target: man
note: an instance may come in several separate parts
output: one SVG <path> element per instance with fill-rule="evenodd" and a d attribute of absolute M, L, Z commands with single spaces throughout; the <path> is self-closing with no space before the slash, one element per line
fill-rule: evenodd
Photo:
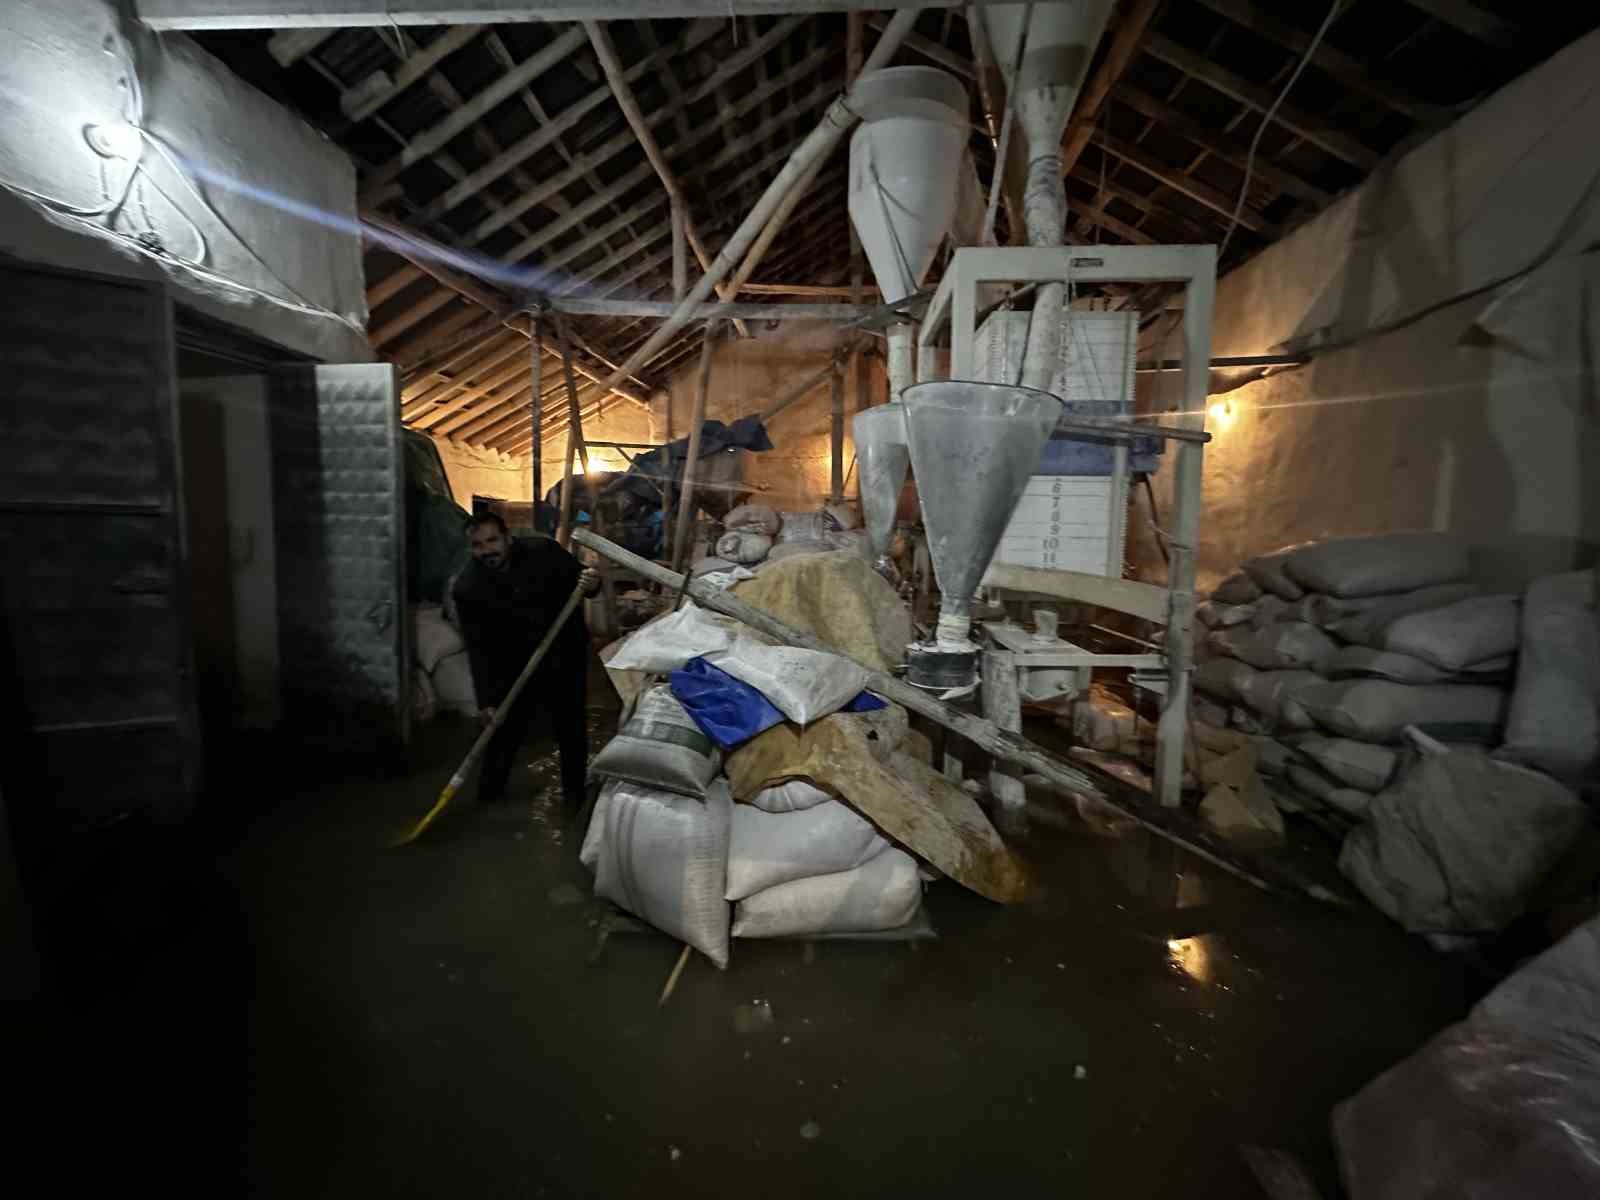
<path fill-rule="evenodd" d="M 466 643 L 481 719 L 487 725 L 578 584 L 587 596 L 596 591 L 598 576 L 550 538 L 513 539 L 499 514 L 487 513 L 469 519 L 465 529 L 472 560 L 455 581 L 453 599 Z M 581 609 L 568 618 L 532 678 L 528 681 L 486 749 L 480 771 L 479 801 L 493 802 L 503 798 L 514 761 L 536 717 L 548 716 L 559 748 L 564 803 L 574 810 L 583 804 L 587 762 L 586 697 L 589 640 Z"/>

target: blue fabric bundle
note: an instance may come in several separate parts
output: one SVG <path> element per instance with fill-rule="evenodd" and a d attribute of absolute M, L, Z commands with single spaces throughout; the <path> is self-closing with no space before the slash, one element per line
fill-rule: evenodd
<path fill-rule="evenodd" d="M 758 690 L 724 672 L 702 657 L 697 657 L 671 673 L 669 679 L 670 690 L 697 725 L 722 750 L 731 750 L 784 720 L 783 714 Z M 839 711 L 846 712 L 867 712 L 885 708 L 887 702 L 864 690 Z"/>

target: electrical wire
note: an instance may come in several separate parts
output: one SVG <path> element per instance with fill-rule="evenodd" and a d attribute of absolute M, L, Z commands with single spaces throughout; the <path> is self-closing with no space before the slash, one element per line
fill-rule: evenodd
<path fill-rule="evenodd" d="M 1252 180 L 1255 159 L 1262 136 L 1296 82 L 1311 59 L 1341 8 L 1343 0 L 1332 0 L 1328 12 L 1307 46 L 1294 70 L 1273 102 L 1263 115 L 1250 144 L 1239 193 L 1227 231 L 1218 249 L 1217 260 L 1220 265 L 1239 222 Z"/>

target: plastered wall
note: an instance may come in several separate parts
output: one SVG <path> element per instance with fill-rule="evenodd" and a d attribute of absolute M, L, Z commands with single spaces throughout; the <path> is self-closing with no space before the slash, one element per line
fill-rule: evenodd
<path fill-rule="evenodd" d="M 1200 558 L 1201 585 L 1212 583 L 1243 557 L 1302 539 L 1396 528 L 1430 528 L 1457 532 L 1473 546 L 1476 573 L 1491 586 L 1515 587 L 1535 574 L 1593 564 L 1600 535 L 1600 407 L 1593 364 L 1600 353 L 1600 262 L 1591 248 L 1600 240 L 1600 141 L 1600 37 L 1590 35 L 1504 89 L 1450 128 L 1376 173 L 1361 189 L 1218 283 L 1213 353 L 1232 356 L 1309 348 L 1314 363 L 1211 397 L 1215 440 L 1207 450 Z M 1132 528 L 1137 567 L 1155 577 L 1162 570 L 1141 497 Z M 1165 410 L 1178 401 L 1176 376 L 1144 376 L 1140 388 L 1145 406 Z M 1162 346 L 1148 340 L 1142 357 L 1177 357 L 1182 338 Z M 1169 471 L 1157 479 L 1158 505 L 1170 512 Z"/>
<path fill-rule="evenodd" d="M 243 82 L 186 36 L 150 34 L 137 24 L 122 25 L 107 0 L 8 0 L 0 6 L 0 183 L 0 251 L 35 262 L 116 275 L 171 280 L 176 299 L 281 345 L 330 362 L 371 360 L 364 334 L 366 311 L 353 165 L 343 153 L 299 119 Z M 84 138 L 85 126 L 125 123 L 136 117 L 159 142 L 134 143 L 142 169 L 114 222 L 121 232 L 161 246 L 166 259 L 152 257 L 20 196 L 22 188 L 79 211 L 103 210 L 124 192 L 133 161 L 96 155 Z M 179 258 L 191 260 L 216 277 L 344 318 L 300 313 L 173 264 Z M 133 79 L 142 95 L 142 117 L 133 98 Z"/>

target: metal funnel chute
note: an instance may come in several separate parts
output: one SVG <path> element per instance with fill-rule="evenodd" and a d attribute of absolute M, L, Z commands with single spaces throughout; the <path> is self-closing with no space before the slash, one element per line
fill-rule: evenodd
<path fill-rule="evenodd" d="M 1022 387 L 962 381 L 939 381 L 917 384 L 903 393 L 907 439 L 933 566 L 942 596 L 936 646 L 924 648 L 955 673 L 965 660 L 965 681 L 941 674 L 940 686 L 958 686 L 971 681 L 977 647 L 968 640 L 971 602 L 1061 412 L 1062 401 L 1050 393 Z"/>
<path fill-rule="evenodd" d="M 909 463 L 903 404 L 892 403 L 861 411 L 854 416 L 853 425 L 859 493 L 864 522 L 876 568 L 888 578 L 894 575 L 889 556 L 899 498 L 906 481 Z"/>
<path fill-rule="evenodd" d="M 970 132 L 968 94 L 959 79 L 929 66 L 884 69 L 864 78 L 858 88 L 862 123 L 851 140 L 848 203 L 850 216 L 885 301 L 895 303 L 918 290 L 950 226 L 958 204 L 958 166 Z M 898 325 L 889 328 L 888 367 L 891 401 L 912 381 L 910 326 Z"/>

